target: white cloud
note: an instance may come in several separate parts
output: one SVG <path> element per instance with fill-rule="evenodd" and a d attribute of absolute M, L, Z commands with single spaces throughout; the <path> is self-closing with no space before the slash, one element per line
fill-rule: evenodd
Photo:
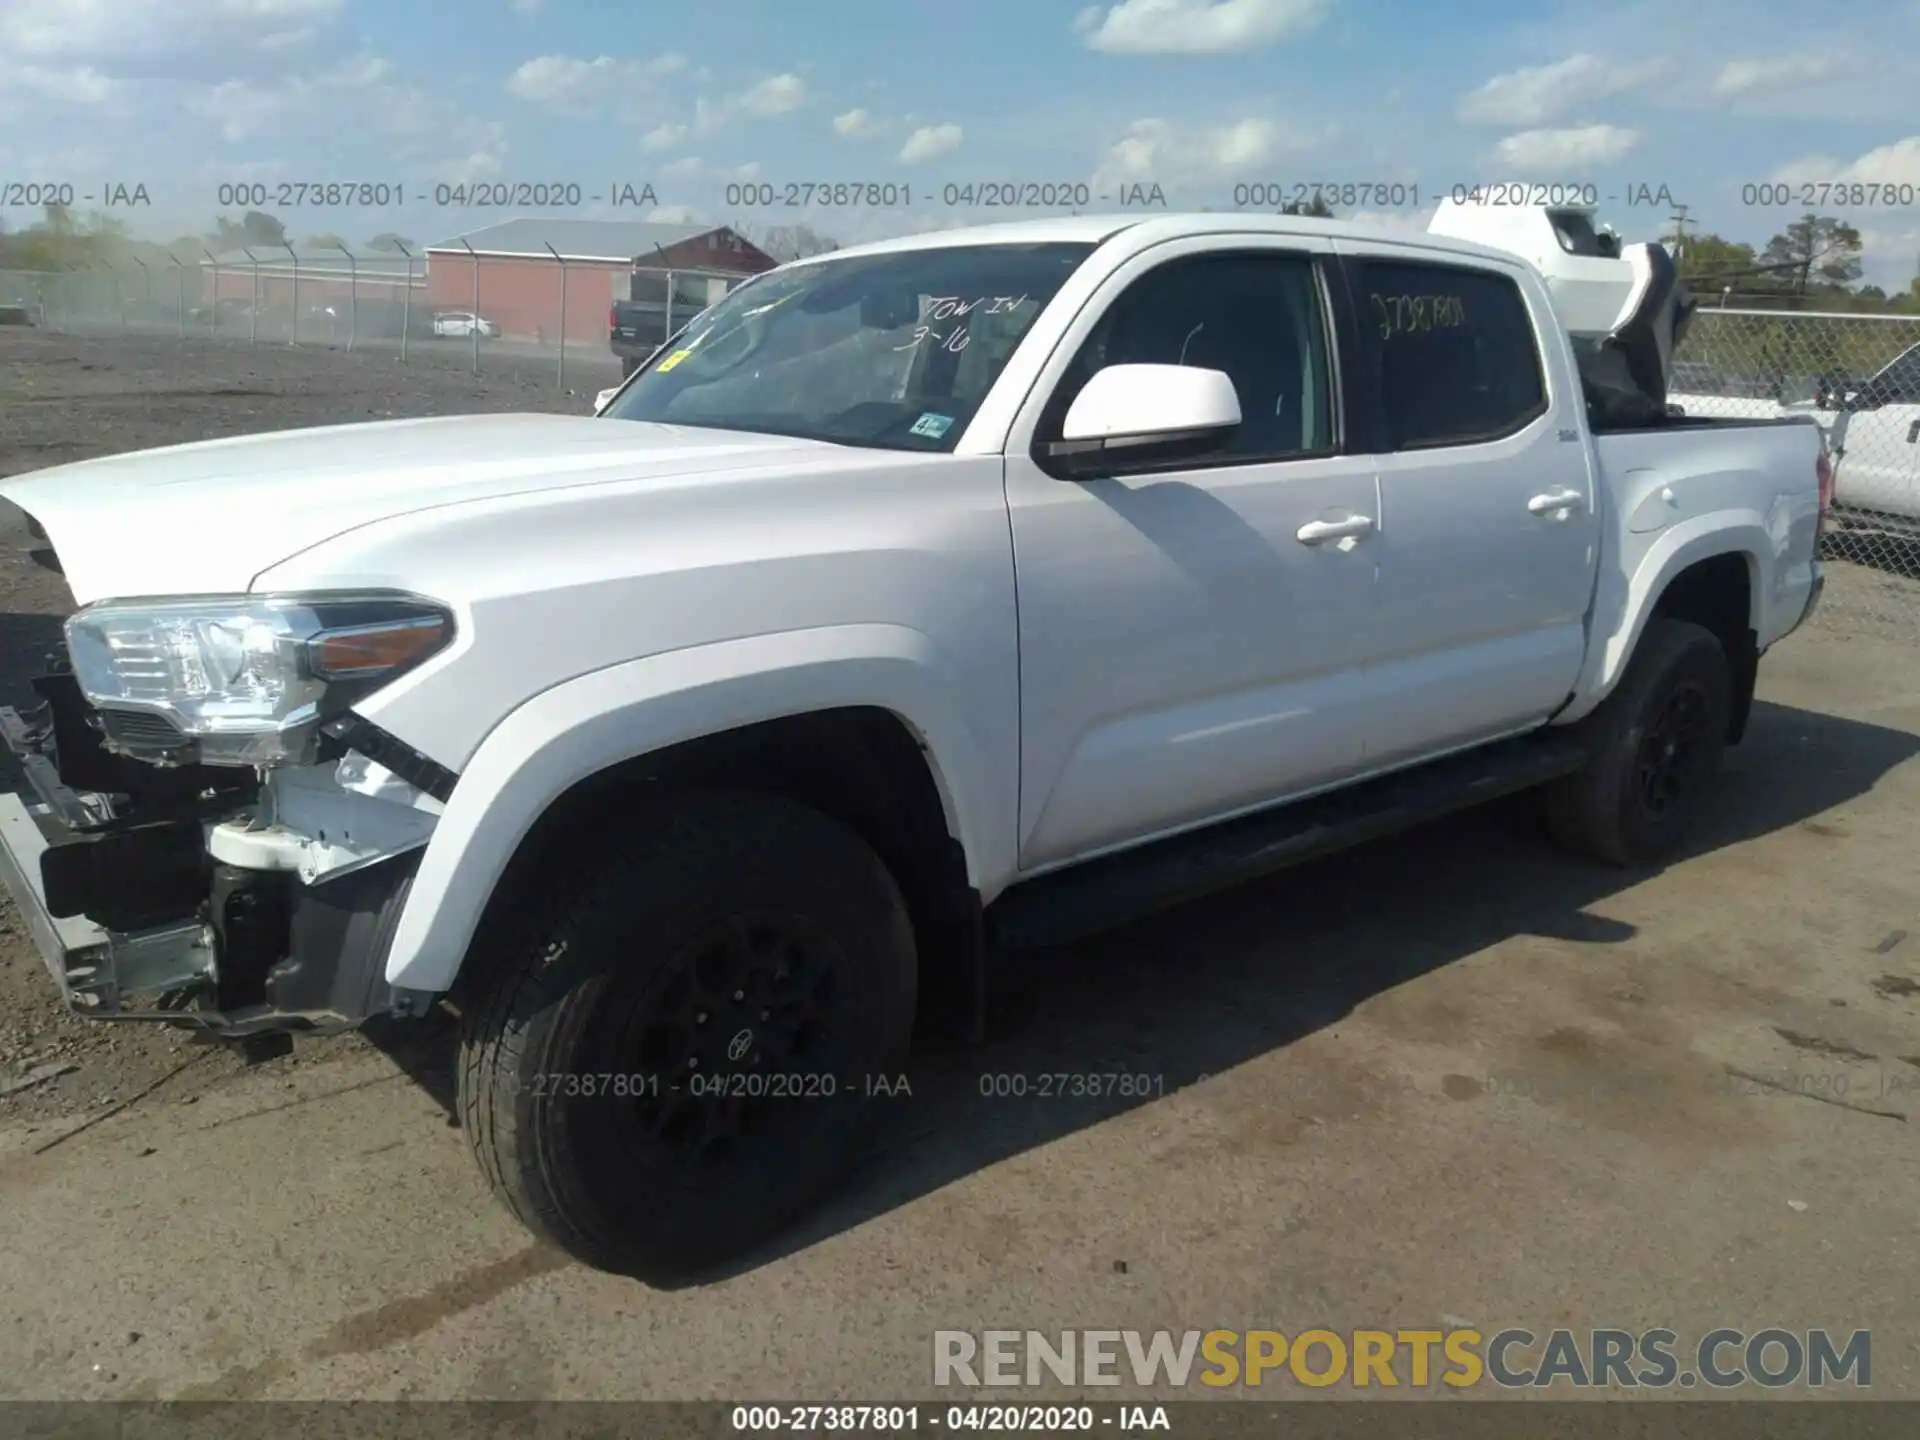
<path fill-rule="evenodd" d="M 677 123 L 664 123 L 645 133 L 641 138 L 640 145 L 645 153 L 661 153 L 672 149 L 683 142 L 688 134 L 688 126 Z"/>
<path fill-rule="evenodd" d="M 762 80 L 751 87 L 738 98 L 738 108 L 747 115 L 759 118 L 767 118 L 789 113 L 805 103 L 807 92 L 806 84 L 800 76 L 788 72 Z"/>
<path fill-rule="evenodd" d="M 239 143 L 292 129 L 327 130 L 339 134 L 339 115 L 350 112 L 364 129 L 406 134 L 449 123 L 451 112 L 440 101 L 413 87 L 393 81 L 394 66 L 383 57 L 363 53 L 311 74 L 282 76 L 274 79 L 234 79 L 188 89 L 179 102 L 186 112 L 214 124 L 224 141 Z"/>
<path fill-rule="evenodd" d="M 1307 136 L 1264 117 L 1245 117 L 1229 124 L 1207 127 L 1180 127 L 1158 117 L 1133 121 L 1123 136 L 1111 145 L 1094 173 L 1095 187 L 1139 182 L 1230 178 L 1282 155 L 1302 153 L 1324 143 L 1328 136 Z"/>
<path fill-rule="evenodd" d="M 696 100 L 692 128 L 695 135 L 711 135 L 743 120 L 773 118 L 795 111 L 806 103 L 808 96 L 805 80 L 794 73 L 781 73 L 761 80 L 744 90 L 715 100 L 702 96 Z"/>
<path fill-rule="evenodd" d="M 1615 163 L 1637 148 L 1641 137 L 1638 132 L 1613 125 L 1599 124 L 1563 129 L 1536 129 L 1515 134 L 1498 141 L 1490 162 L 1535 174 L 1571 167 L 1601 167 Z M 1572 175 L 1571 180 L 1583 180 L 1585 175 Z"/>
<path fill-rule="evenodd" d="M 1894 231 L 1863 226 L 1860 230 L 1863 278 L 1890 292 L 1905 290 L 1916 276 L 1916 257 L 1920 255 L 1920 227 Z"/>
<path fill-rule="evenodd" d="M 832 124 L 835 133 L 843 138 L 854 139 L 868 138 L 881 132 L 886 127 L 864 108 L 855 108 L 834 117 Z"/>
<path fill-rule="evenodd" d="M 509 0 L 509 8 L 514 14 L 528 17 L 537 15 L 542 9 L 546 0 Z"/>
<path fill-rule="evenodd" d="M 685 156 L 669 162 L 661 167 L 660 173 L 663 177 L 681 181 L 701 180 L 723 182 L 750 181 L 759 178 L 763 168 L 758 161 L 732 166 L 716 166 L 697 156 Z"/>
<path fill-rule="evenodd" d="M 1792 161 L 1776 170 L 1770 179 L 1790 185 L 1819 185 L 1827 182 L 1870 185 L 1920 187 L 1920 134 L 1879 147 L 1849 162 L 1822 155 L 1810 155 Z M 1899 198 L 1867 194 L 1882 205 L 1891 205 Z"/>
<path fill-rule="evenodd" d="M 949 122 L 917 129 L 909 136 L 899 152 L 899 160 L 908 163 L 919 163 L 951 154 L 960 148 L 964 138 L 963 127 Z"/>
<path fill-rule="evenodd" d="M 88 66 L 70 67 L 48 67 L 10 64 L 0 56 L 0 95 L 30 95 L 62 105 L 95 106 L 114 98 L 124 89 L 123 84 Z"/>
<path fill-rule="evenodd" d="M 561 55 L 540 56 L 522 63 L 505 82 L 509 93 L 522 100 L 561 115 L 586 118 L 652 95 L 655 80 L 685 67 L 685 57 L 673 53 L 648 60 L 623 59 L 603 54 L 591 60 Z"/>
<path fill-rule="evenodd" d="M 394 76 L 394 64 L 385 58 L 371 53 L 363 53 L 322 72 L 317 77 L 319 83 L 348 89 L 370 87 L 389 80 Z"/>
<path fill-rule="evenodd" d="M 1327 0 L 1122 0 L 1108 8 L 1092 6 L 1080 12 L 1074 24 L 1090 49 L 1115 54 L 1208 54 L 1258 49 L 1316 26 L 1328 8 Z"/>
<path fill-rule="evenodd" d="M 1536 127 L 1600 100 L 1646 87 L 1674 73 L 1671 61 L 1655 59 L 1629 64 L 1609 61 L 1591 53 L 1579 53 L 1550 64 L 1524 68 L 1494 76 L 1461 100 L 1459 118 L 1473 124 Z"/>
<path fill-rule="evenodd" d="M 1730 99 L 1813 84 L 1831 79 L 1849 67 L 1844 57 L 1829 53 L 1801 52 L 1782 56 L 1739 58 L 1728 61 L 1715 76 L 1711 89 L 1716 98 Z"/>
<path fill-rule="evenodd" d="M 702 217 L 697 207 L 681 204 L 670 204 L 656 207 L 645 217 L 648 222 L 667 224 L 679 224 L 702 223 Z"/>
<path fill-rule="evenodd" d="M 89 66 L 107 75 L 152 78 L 207 76 L 210 66 L 229 77 L 276 53 L 303 58 L 325 30 L 345 13 L 346 0 L 106 0 L 9 0 L 0 10 L 0 52 L 15 63 Z"/>
<path fill-rule="evenodd" d="M 435 181 L 452 184 L 471 183 L 496 179 L 501 175 L 503 167 L 498 156 L 488 151 L 475 151 L 465 156 L 443 162 L 433 168 Z"/>

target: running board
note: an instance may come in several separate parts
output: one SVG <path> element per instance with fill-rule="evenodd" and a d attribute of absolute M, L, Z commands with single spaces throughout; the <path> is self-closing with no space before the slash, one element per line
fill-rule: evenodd
<path fill-rule="evenodd" d="M 1587 761 L 1584 749 L 1568 737 L 1537 733 L 1524 739 L 1501 742 L 1028 880 L 1007 890 L 986 913 L 991 941 L 1002 948 L 1019 949 L 1061 944 L 1208 894 L 1571 774 Z"/>

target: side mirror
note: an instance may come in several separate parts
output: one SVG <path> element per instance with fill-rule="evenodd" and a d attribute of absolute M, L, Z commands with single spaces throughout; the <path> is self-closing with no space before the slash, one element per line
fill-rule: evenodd
<path fill-rule="evenodd" d="M 595 399 L 593 413 L 597 415 L 602 412 L 619 391 L 621 387 L 617 386 L 600 391 Z"/>
<path fill-rule="evenodd" d="M 1203 450 L 1222 439 L 1242 422 L 1242 411 L 1231 378 L 1222 371 L 1164 364 L 1124 364 L 1105 367 L 1089 379 L 1070 407 L 1063 424 L 1061 438 L 1044 446 L 1046 457 L 1075 472 L 1141 456 Z"/>

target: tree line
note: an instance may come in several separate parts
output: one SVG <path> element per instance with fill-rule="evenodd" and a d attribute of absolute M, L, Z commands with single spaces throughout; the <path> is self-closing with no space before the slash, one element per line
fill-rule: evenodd
<path fill-rule="evenodd" d="M 247 248 L 265 257 L 293 245 L 300 252 L 351 248 L 338 234 L 322 232 L 294 240 L 279 217 L 253 210 L 237 218 L 220 215 L 208 230 L 162 243 L 132 238 L 121 220 L 98 211 L 76 216 L 67 206 L 49 205 L 38 222 L 13 231 L 0 219 L 0 270 L 53 271 L 108 265 L 198 263 L 210 252 L 216 255 Z M 419 252 L 414 242 L 391 230 L 368 239 L 364 250 L 390 253 Z"/>

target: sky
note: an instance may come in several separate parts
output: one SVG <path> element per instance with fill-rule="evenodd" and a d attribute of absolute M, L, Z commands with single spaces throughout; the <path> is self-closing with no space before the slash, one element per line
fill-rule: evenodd
<path fill-rule="evenodd" d="M 1803 185 L 1855 186 L 1812 206 L 1862 230 L 1868 279 L 1904 289 L 1920 258 L 1920 2 L 1812 10 L 1801 0 L 1590 1 L 1558 8 L 1549 0 L 1130 0 L 1087 6 L 1068 0 L 700 0 L 670 7 L 633 0 L 0 0 L 0 220 L 16 228 L 38 219 L 32 186 L 72 186 L 77 210 L 106 207 L 142 239 L 196 234 L 262 200 L 295 237 L 338 234 L 356 247 L 383 230 L 434 243 L 516 215 L 542 213 L 811 227 L 842 242 L 1045 212 L 985 204 L 997 185 L 1073 208 L 1267 209 L 1302 186 L 1338 184 L 1337 213 L 1418 228 L 1452 187 L 1522 183 L 1588 188 L 1627 240 L 1655 239 L 1681 204 L 1689 227 L 1759 244 L 1805 210 Z M 824 183 L 872 187 L 823 197 L 800 188 Z"/>

